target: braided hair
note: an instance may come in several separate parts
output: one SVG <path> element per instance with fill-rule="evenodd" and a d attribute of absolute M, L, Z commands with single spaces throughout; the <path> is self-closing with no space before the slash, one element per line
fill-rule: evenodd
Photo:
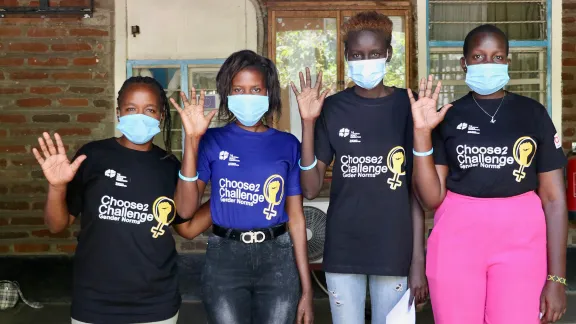
<path fill-rule="evenodd" d="M 235 117 L 228 107 L 228 101 L 227 97 L 231 94 L 232 82 L 237 73 L 245 69 L 254 69 L 262 74 L 267 90 L 267 94 L 269 98 L 269 108 L 262 118 L 265 120 L 271 120 L 268 118 L 279 118 L 281 113 L 280 86 L 278 72 L 273 62 L 269 59 L 259 55 L 250 50 L 241 50 L 230 55 L 223 64 L 218 73 L 216 78 L 217 90 L 220 96 L 220 102 L 218 118 L 229 123 L 235 120 Z"/>
<path fill-rule="evenodd" d="M 163 116 L 163 137 L 165 149 L 168 155 L 172 155 L 171 142 L 172 144 L 171 136 L 172 122 L 170 110 L 170 105 L 163 87 L 158 81 L 151 77 L 133 76 L 125 81 L 118 93 L 117 102 L 118 107 L 120 107 L 125 93 L 131 86 L 139 84 L 148 86 L 157 93 L 161 111 L 161 115 Z"/>

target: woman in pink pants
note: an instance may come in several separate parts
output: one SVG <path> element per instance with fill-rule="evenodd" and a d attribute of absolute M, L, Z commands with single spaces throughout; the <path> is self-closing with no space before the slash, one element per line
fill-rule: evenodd
<path fill-rule="evenodd" d="M 434 228 L 428 242 L 427 273 L 436 324 L 531 324 L 557 322 L 566 311 L 565 272 L 567 229 L 567 213 L 564 194 L 565 189 L 562 169 L 566 162 L 556 130 L 545 108 L 535 100 L 502 90 L 508 82 L 509 48 L 507 36 L 493 25 L 483 25 L 471 31 L 465 39 L 461 64 L 466 76 L 466 82 L 472 91 L 467 95 L 437 111 L 437 101 L 441 86 L 440 81 L 432 94 L 432 76 L 420 83 L 419 101 L 411 97 L 414 125 L 414 170 L 416 191 L 423 206 L 436 210 Z"/>

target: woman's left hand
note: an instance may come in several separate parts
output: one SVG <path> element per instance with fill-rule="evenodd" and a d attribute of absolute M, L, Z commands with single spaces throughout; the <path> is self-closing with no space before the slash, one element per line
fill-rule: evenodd
<path fill-rule="evenodd" d="M 554 323 L 561 319 L 566 311 L 566 297 L 565 286 L 557 282 L 547 281 L 545 285 L 541 295 L 540 310 L 543 316 L 541 320 L 542 323 Z"/>
<path fill-rule="evenodd" d="M 413 306 L 420 304 L 425 302 L 428 296 L 428 285 L 426 277 L 425 270 L 424 262 L 413 262 L 411 266 L 409 275 L 408 280 L 408 285 L 411 291 L 411 295 L 410 304 L 412 304 L 412 300 L 414 300 Z"/>
<path fill-rule="evenodd" d="M 312 324 L 314 320 L 313 307 L 313 293 L 312 292 L 308 293 L 303 293 L 298 304 L 298 308 L 296 322 L 298 324 Z"/>

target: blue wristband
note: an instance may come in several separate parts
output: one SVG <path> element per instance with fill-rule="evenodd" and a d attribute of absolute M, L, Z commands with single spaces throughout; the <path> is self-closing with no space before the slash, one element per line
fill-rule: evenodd
<path fill-rule="evenodd" d="M 317 162 L 317 158 L 315 156 L 314 162 L 309 166 L 303 167 L 301 164 L 301 159 L 299 159 L 298 164 L 301 170 L 303 171 L 307 171 L 312 169 L 316 166 Z"/>
<path fill-rule="evenodd" d="M 423 157 L 430 156 L 433 152 L 434 149 L 433 148 L 427 152 L 418 152 L 413 149 L 413 152 L 414 156 Z"/>
<path fill-rule="evenodd" d="M 196 175 L 197 176 L 190 178 L 191 177 L 187 177 L 181 174 L 180 170 L 178 174 L 180 176 L 178 177 L 184 181 L 189 182 L 193 182 L 198 180 L 199 175 L 198 171 Z"/>

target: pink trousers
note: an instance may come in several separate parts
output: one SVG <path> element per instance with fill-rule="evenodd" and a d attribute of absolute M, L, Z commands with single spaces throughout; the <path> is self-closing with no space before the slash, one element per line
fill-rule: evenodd
<path fill-rule="evenodd" d="M 427 269 L 431 300 L 436 324 L 538 324 L 540 295 L 545 283 L 547 270 L 546 229 L 545 217 L 539 197 L 533 192 L 507 198 L 475 198 L 448 192 L 444 201 L 435 214 L 434 227 L 428 240 Z"/>

